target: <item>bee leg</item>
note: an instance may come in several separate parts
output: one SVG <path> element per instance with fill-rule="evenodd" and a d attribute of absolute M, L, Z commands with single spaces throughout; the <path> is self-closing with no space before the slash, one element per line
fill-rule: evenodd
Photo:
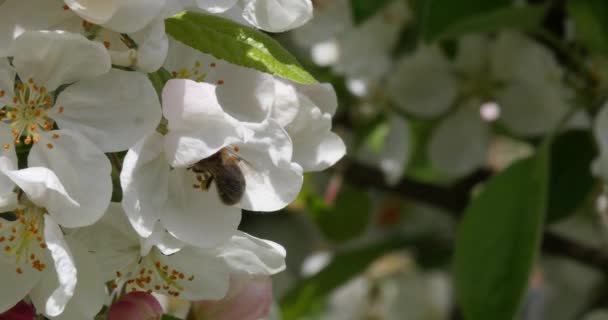
<path fill-rule="evenodd" d="M 203 183 L 203 190 L 208 190 L 210 186 L 213 181 L 213 175 L 208 175 L 210 176 L 206 177 Z"/>

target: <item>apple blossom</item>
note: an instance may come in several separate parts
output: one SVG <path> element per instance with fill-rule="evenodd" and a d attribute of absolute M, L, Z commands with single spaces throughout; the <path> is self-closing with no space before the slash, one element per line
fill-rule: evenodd
<path fill-rule="evenodd" d="M 77 240 L 93 254 L 101 271 L 101 276 L 95 280 L 101 283 L 111 280 L 115 295 L 124 288 L 128 292 L 136 291 L 153 292 L 189 300 L 221 299 L 227 293 L 230 276 L 258 276 L 271 275 L 284 270 L 285 250 L 277 244 L 254 238 L 246 234 L 237 232 L 218 246 L 202 249 L 184 245 L 160 229 L 156 229 L 156 234 L 148 239 L 142 239 L 130 226 L 119 204 L 112 204 L 104 217 L 95 225 L 77 229 L 69 235 L 70 239 Z"/>
<path fill-rule="evenodd" d="M 142 320 L 153 320 L 155 319 L 160 320 L 163 314 L 163 310 L 159 302 L 150 294 L 142 292 L 131 292 L 121 298 L 111 306 L 108 315 L 108 320 L 121 320 L 125 319 Z"/>
<path fill-rule="evenodd" d="M 163 90 L 163 112 L 168 122 L 168 133 L 164 136 L 157 133 L 148 136 L 130 149 L 125 159 L 121 179 L 124 195 L 124 208 L 133 226 L 142 237 L 149 237 L 158 222 L 175 237 L 194 246 L 209 247 L 228 239 L 240 221 L 240 208 L 257 211 L 277 211 L 295 199 L 302 185 L 302 168 L 292 161 L 292 145 L 289 136 L 277 123 L 270 119 L 260 123 L 242 123 L 224 112 L 216 96 L 216 85 L 184 79 L 175 79 L 168 82 Z M 215 154 L 221 150 L 226 150 L 238 157 L 246 185 L 242 199 L 236 206 L 228 206 L 221 202 L 215 184 L 211 184 L 208 190 L 204 183 L 204 177 L 190 169 L 196 163 Z"/>
<path fill-rule="evenodd" d="M 156 71 L 162 64 L 166 56 L 168 43 L 161 14 L 166 0 L 142 1 L 109 1 L 55 0 L 44 1 L 32 0 L 8 0 L 0 6 L 0 55 L 8 55 L 15 39 L 25 31 L 32 30 L 60 30 L 83 34 L 88 38 L 104 45 L 112 59 L 113 64 L 127 67 L 131 67 L 148 72 Z"/>

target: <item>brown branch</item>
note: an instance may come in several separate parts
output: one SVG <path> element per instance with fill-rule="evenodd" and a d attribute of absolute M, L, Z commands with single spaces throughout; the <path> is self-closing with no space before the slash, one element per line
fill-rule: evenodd
<path fill-rule="evenodd" d="M 382 172 L 378 169 L 355 162 L 348 161 L 343 177 L 350 183 L 359 186 L 371 187 L 425 203 L 444 209 L 457 217 L 461 216 L 469 201 L 471 191 L 475 185 L 488 179 L 492 173 L 486 170 L 480 170 L 450 186 L 445 187 L 424 183 L 406 178 L 402 179 L 399 183 L 393 186 L 387 185 L 384 181 Z M 608 271 L 608 256 L 601 249 L 580 244 L 549 231 L 545 231 L 543 237 L 542 251 L 546 254 L 567 257 L 602 271 Z"/>

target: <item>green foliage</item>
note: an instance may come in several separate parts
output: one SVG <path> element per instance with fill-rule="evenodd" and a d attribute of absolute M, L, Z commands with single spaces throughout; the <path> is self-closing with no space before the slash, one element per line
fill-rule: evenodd
<path fill-rule="evenodd" d="M 516 8 L 511 6 L 511 1 L 507 0 L 486 1 L 482 0 L 464 0 L 460 1 L 442 0 L 428 0 L 422 5 L 422 36 L 427 41 L 435 41 L 440 39 L 451 38 L 473 32 L 486 32 L 495 31 L 506 28 L 515 29 L 528 29 L 536 26 L 541 22 L 544 15 L 544 7 L 535 6 Z"/>
<path fill-rule="evenodd" d="M 315 306 L 321 305 L 327 295 L 354 277 L 362 272 L 375 260 L 387 252 L 393 250 L 409 246 L 418 241 L 420 237 L 412 237 L 392 236 L 367 245 L 362 247 L 351 249 L 347 251 L 338 252 L 328 266 L 315 275 L 300 282 L 280 300 L 283 320 L 295 320 L 302 319 L 311 312 L 314 311 Z"/>
<path fill-rule="evenodd" d="M 547 215 L 547 222 L 552 223 L 568 216 L 584 202 L 593 188 L 594 180 L 590 170 L 591 162 L 596 156 L 596 151 L 594 141 L 590 131 L 575 130 L 563 134 L 557 137 L 552 146 L 551 151 L 550 185 L 549 192 L 549 201 Z"/>
<path fill-rule="evenodd" d="M 303 84 L 311 84 L 316 82 L 312 75 L 302 68 L 295 58 L 276 41 L 269 36 L 261 32 L 221 17 L 186 11 L 165 20 L 166 32 L 177 40 L 204 53 L 209 54 L 232 63 L 270 73 Z"/>
<path fill-rule="evenodd" d="M 353 17 L 355 24 L 361 24 L 366 20 L 374 15 L 389 3 L 395 0 L 351 0 L 351 6 Z M 404 0 L 397 0 L 402 1 Z"/>
<path fill-rule="evenodd" d="M 604 54 L 608 54 L 608 20 L 605 19 L 608 17 L 608 2 L 604 0 L 568 0 L 567 7 L 568 12 L 575 22 L 577 35 L 591 50 Z"/>
<path fill-rule="evenodd" d="M 455 266 L 455 281 L 457 297 L 467 320 L 512 320 L 517 312 L 524 292 L 527 287 L 529 275 L 540 243 L 544 218 L 547 206 L 549 164 L 547 147 L 543 146 L 535 156 L 517 162 L 490 180 L 482 191 L 472 202 L 466 210 L 464 218 L 458 232 L 454 262 Z"/>
<path fill-rule="evenodd" d="M 466 18 L 456 22 L 444 31 L 436 35 L 436 39 L 450 39 L 470 33 L 495 32 L 504 29 L 512 29 L 531 30 L 540 25 L 545 15 L 545 8 L 542 6 L 529 6 L 519 8 L 511 7 L 501 8 L 488 12 Z"/>
<path fill-rule="evenodd" d="M 345 187 L 338 195 L 334 204 L 330 206 L 311 205 L 310 208 L 316 208 L 315 213 L 315 219 L 324 235 L 329 239 L 335 242 L 342 242 L 353 239 L 360 235 L 369 224 L 370 216 L 372 205 L 370 197 L 367 192 L 357 189 L 349 187 Z"/>
<path fill-rule="evenodd" d="M 180 319 L 170 315 L 165 314 L 165 315 L 162 316 L 161 320 L 180 320 Z"/>

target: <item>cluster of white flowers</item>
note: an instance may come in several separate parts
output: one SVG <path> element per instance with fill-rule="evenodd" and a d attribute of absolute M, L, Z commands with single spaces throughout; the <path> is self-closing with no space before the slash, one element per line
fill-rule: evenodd
<path fill-rule="evenodd" d="M 318 65 L 331 67 L 334 72 L 344 76 L 346 87 L 358 99 L 360 114 L 382 115 L 385 120 L 376 132 L 382 137 L 380 147 L 362 143 L 356 153 L 359 160 L 382 169 L 388 183 L 397 183 L 408 167 L 413 150 L 411 141 L 413 133 L 409 119 L 413 118 L 435 123 L 429 140 L 425 147 L 425 156 L 438 174 L 447 179 L 462 177 L 487 163 L 494 122 L 504 131 L 521 138 L 538 137 L 551 131 L 572 107 L 574 92 L 565 82 L 565 73 L 551 51 L 537 41 L 517 31 L 505 31 L 492 35 L 470 35 L 457 38 L 455 55 L 449 58 L 443 49 L 436 45 L 430 46 L 422 42 L 414 44 L 415 50 L 398 57 L 395 50 L 400 37 L 416 22 L 405 1 L 392 1 L 361 24 L 355 24 L 350 1 L 320 1 L 315 8 L 315 16 L 309 24 L 292 32 L 294 42 L 310 51 L 310 59 Z M 571 126 L 589 126 L 589 121 L 582 113 L 573 118 Z"/>
<path fill-rule="evenodd" d="M 39 314 L 56 319 L 93 319 L 103 305 L 125 292 L 148 291 L 189 300 L 220 299 L 227 293 L 231 276 L 271 275 L 284 269 L 285 250 L 279 245 L 237 231 L 243 209 L 255 211 L 277 211 L 292 202 L 300 191 L 304 172 L 323 170 L 338 161 L 346 153 L 343 141 L 331 131 L 331 119 L 338 105 L 333 87 L 323 84 L 300 85 L 269 74 L 231 64 L 195 50 L 166 35 L 163 19 L 186 8 L 224 16 L 266 31 L 277 32 L 299 27 L 313 16 L 310 0 L 128 0 L 0 0 L 0 213 L 0 271 L 4 276 L 0 299 L 0 314 L 25 298 L 32 302 Z M 156 89 L 146 75 L 163 68 L 173 76 L 162 89 Z M 122 190 L 122 203 L 112 202 L 113 178 Z"/>

